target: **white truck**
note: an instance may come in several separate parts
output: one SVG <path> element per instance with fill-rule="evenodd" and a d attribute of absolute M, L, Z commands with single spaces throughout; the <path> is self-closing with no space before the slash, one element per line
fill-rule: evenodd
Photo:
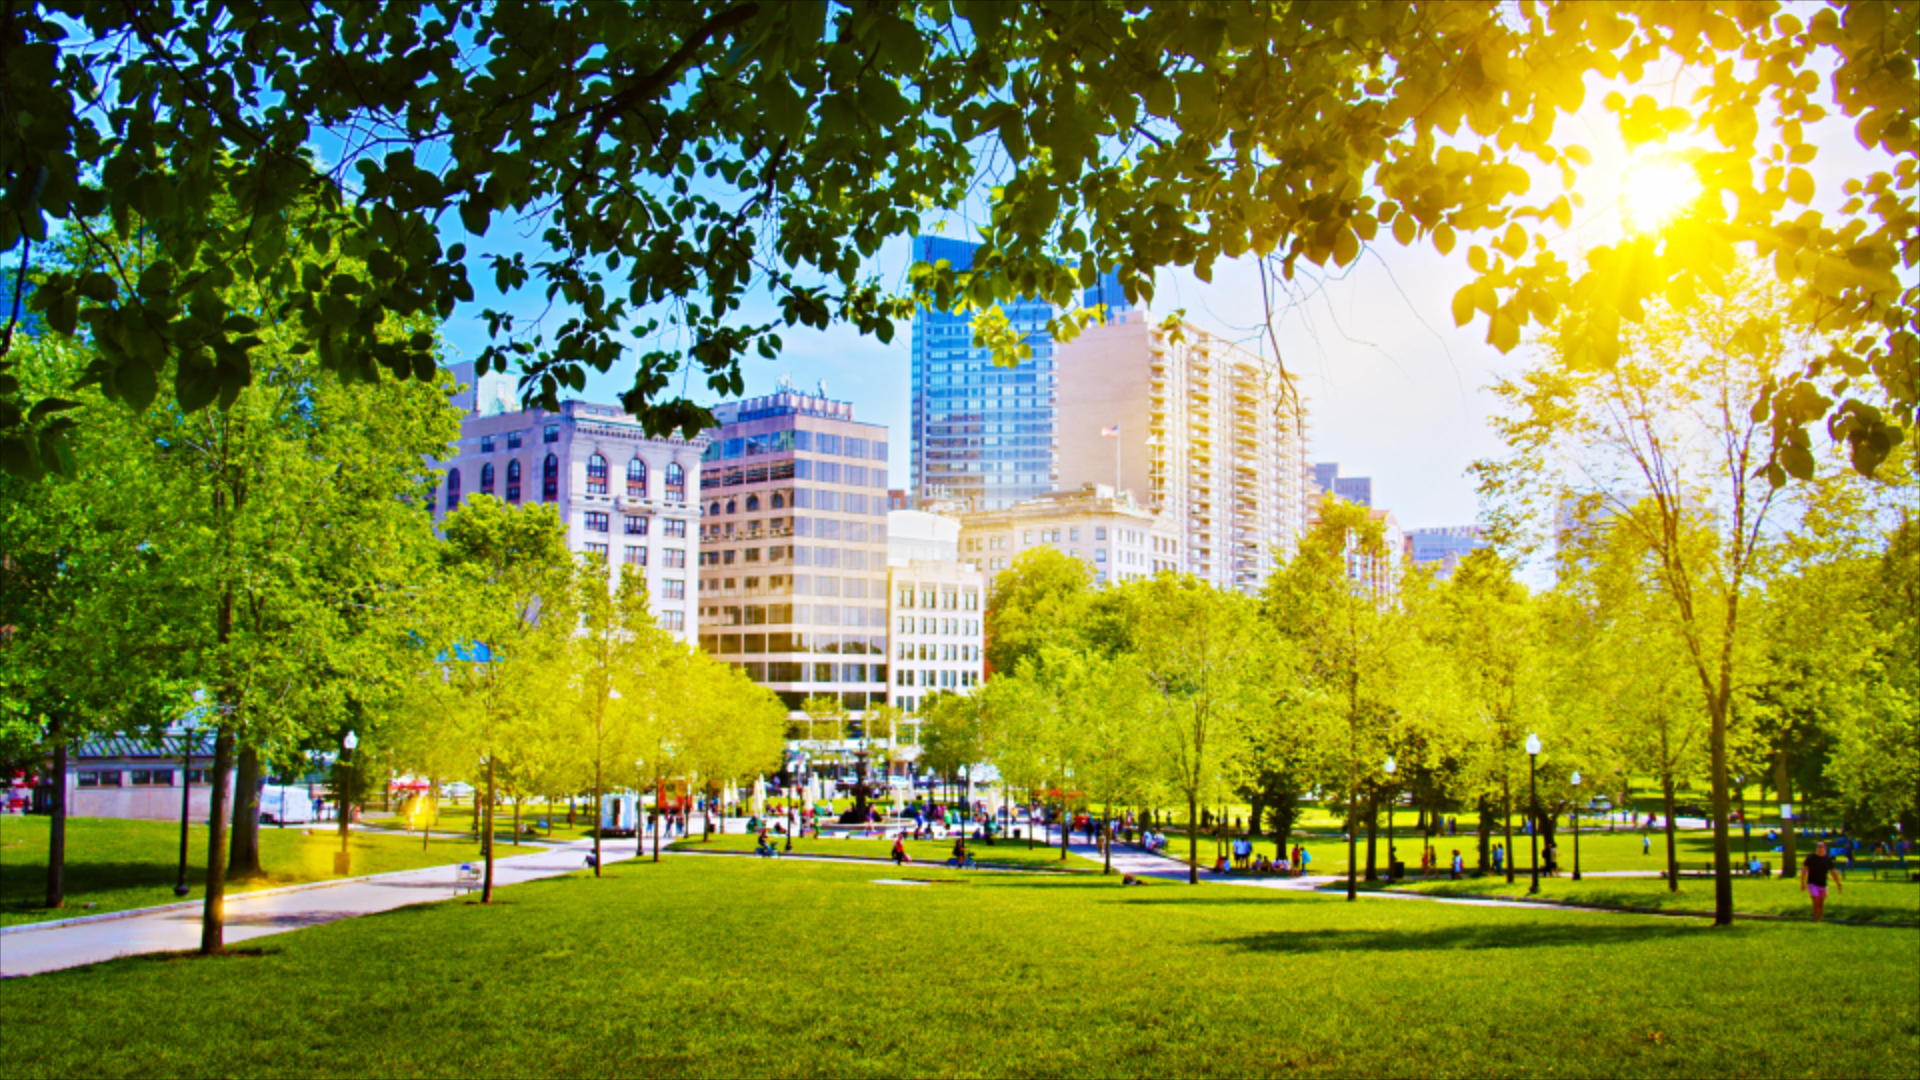
<path fill-rule="evenodd" d="M 266 785 L 262 789 L 259 804 L 260 819 L 262 823 L 281 825 L 310 823 L 315 820 L 312 798 L 305 787 Z"/>

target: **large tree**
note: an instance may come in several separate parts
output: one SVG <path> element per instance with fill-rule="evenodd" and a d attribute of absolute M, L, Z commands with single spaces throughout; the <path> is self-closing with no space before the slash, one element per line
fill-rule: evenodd
<path fill-rule="evenodd" d="M 34 296 L 56 327 L 87 323 L 107 346 L 99 377 L 114 397 L 151 398 L 163 355 L 198 356 L 216 388 L 248 382 L 247 333 L 201 286 L 228 267 L 305 286 L 275 312 L 345 376 L 428 374 L 431 345 L 378 336 L 383 322 L 469 303 L 477 269 L 511 300 L 519 290 L 566 302 L 548 323 L 493 309 L 481 370 L 520 362 L 529 393 L 546 401 L 629 355 L 626 342 L 670 329 L 686 346 L 641 351 L 624 402 L 657 430 L 706 423 L 679 375 L 697 369 L 712 391 L 739 393 L 742 357 L 778 350 L 780 328 L 844 321 L 885 341 L 916 301 L 982 309 L 1020 294 L 1071 307 L 1097 270 L 1115 268 L 1131 295 L 1149 294 L 1156 268 L 1184 265 L 1206 278 L 1219 258 L 1259 255 L 1277 276 L 1353 263 L 1367 243 L 1475 247 L 1455 317 L 1485 320 L 1489 341 L 1504 350 L 1574 297 L 1600 298 L 1583 336 L 1602 360 L 1650 296 L 1712 279 L 1736 245 L 1750 245 L 1838 333 L 1825 365 L 1883 385 L 1901 418 L 1920 402 L 1913 380 L 1914 268 L 1915 98 L 1920 6 L 1905 0 L 1832 0 L 1804 12 L 1693 0 L 1604 4 L 1431 0 L 1305 5 L 1274 0 L 1063 0 L 1017 5 L 961 0 L 902 5 L 711 0 L 647 7 L 399 0 L 374 10 L 336 0 L 285 15 L 247 3 L 184 5 L 38 0 L 6 18 L 0 258 L 25 260 L 50 226 L 108 217 L 123 236 L 138 220 L 163 239 L 166 271 L 139 285 L 61 275 Z M 1550 244 L 1578 211 L 1573 192 L 1534 188 L 1540 174 L 1571 184 L 1592 162 L 1569 119 L 1605 79 L 1624 87 L 1601 102 L 1630 147 L 1699 132 L 1697 227 L 1603 245 L 1575 265 Z M 1822 369 L 1803 364 L 1768 401 L 1784 468 L 1799 470 L 1807 425 L 1826 417 L 1870 469 L 1898 437 L 1872 396 L 1808 381 Z M 986 249 L 969 269 L 921 265 L 894 291 L 868 261 L 881 245 L 982 200 Z M 1810 126 L 1838 115 L 1880 162 L 1835 215 L 1817 212 Z M 61 417 L 24 411 L 35 402 L 0 384 L 0 461 L 27 473 L 57 462 Z M 290 238 L 304 229 L 340 243 L 375 273 L 344 288 L 328 262 L 294 255 Z M 1688 107 L 1662 106 L 1643 77 L 1672 69 L 1699 88 Z M 540 218 L 531 251 L 489 244 L 490 227 Z M 980 329 L 1013 361 L 1024 347 L 1000 320 Z M 743 300 L 765 289 L 775 311 L 751 317 Z M 245 212 L 227 220 L 206 211 L 224 199 Z M 315 208 L 307 223 L 284 215 L 297 202 Z M 306 154 L 329 147 L 324 173 Z"/>
<path fill-rule="evenodd" d="M 1743 612 L 1775 537 L 1769 522 L 1780 491 L 1764 482 L 1768 461 L 1764 412 L 1753 405 L 1822 346 L 1822 339 L 1799 331 L 1793 295 L 1760 266 L 1737 264 L 1724 269 L 1714 287 L 1649 303 L 1645 320 L 1621 335 L 1621 350 L 1613 364 L 1595 365 L 1579 335 L 1547 334 L 1537 359 L 1521 375 L 1494 385 L 1506 409 L 1493 423 L 1514 454 L 1485 473 L 1546 501 L 1578 527 L 1613 529 L 1631 533 L 1665 599 L 1658 612 L 1678 634 L 1708 720 L 1716 875 L 1716 923 L 1726 925 L 1734 917 L 1727 817 L 1729 752 L 1736 700 L 1746 684 L 1750 614 Z"/>

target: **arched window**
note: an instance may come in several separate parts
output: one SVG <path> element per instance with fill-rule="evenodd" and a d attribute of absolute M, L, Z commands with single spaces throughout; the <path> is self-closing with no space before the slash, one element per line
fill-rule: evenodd
<path fill-rule="evenodd" d="M 588 495 L 606 495 L 608 491 L 608 464 L 605 458 L 597 452 L 589 457 L 587 464 L 587 479 L 586 490 Z"/>
<path fill-rule="evenodd" d="M 553 502 L 557 501 L 559 481 L 559 466 L 558 459 L 553 453 L 549 453 L 544 460 L 542 472 L 542 500 L 546 502 Z"/>
<path fill-rule="evenodd" d="M 746 508 L 748 512 L 754 512 L 760 510 L 760 502 L 757 495 L 749 495 L 746 500 Z"/>
<path fill-rule="evenodd" d="M 772 495 L 771 502 L 771 508 L 775 510 L 784 508 L 784 500 L 781 493 L 776 492 Z"/>
<path fill-rule="evenodd" d="M 506 476 L 506 501 L 511 504 L 516 504 L 520 503 L 522 473 L 521 462 L 517 459 L 513 459 L 508 462 Z"/>
<path fill-rule="evenodd" d="M 737 512 L 737 501 L 729 499 L 726 505 L 726 512 L 732 514 Z"/>
<path fill-rule="evenodd" d="M 718 516 L 720 513 L 720 503 L 716 501 L 709 506 L 709 516 Z"/>
<path fill-rule="evenodd" d="M 495 467 L 491 462 L 483 463 L 480 479 L 480 494 L 493 495 L 495 491 Z"/>
<path fill-rule="evenodd" d="M 665 472 L 665 479 L 666 497 L 668 501 L 685 502 L 685 491 L 686 483 L 684 470 L 680 464 L 675 462 L 668 465 Z"/>
<path fill-rule="evenodd" d="M 450 512 L 457 509 L 460 500 L 461 490 L 461 476 L 458 468 L 448 470 L 445 509 Z"/>
<path fill-rule="evenodd" d="M 639 457 L 632 458 L 627 467 L 627 495 L 632 498 L 645 498 L 647 494 L 647 469 L 645 464 Z"/>

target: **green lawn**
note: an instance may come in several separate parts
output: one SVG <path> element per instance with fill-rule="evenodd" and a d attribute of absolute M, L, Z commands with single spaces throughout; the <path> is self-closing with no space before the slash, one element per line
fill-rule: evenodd
<path fill-rule="evenodd" d="M 1711 879 L 1682 877 L 1679 892 L 1670 892 L 1664 880 L 1645 878 L 1587 878 L 1577 883 L 1564 876 L 1541 880 L 1541 896 L 1571 902 L 1711 912 L 1714 906 L 1714 885 Z M 1838 894 L 1830 892 L 1825 914 L 1829 918 L 1920 925 L 1920 884 L 1848 876 Z M 1744 913 L 1810 917 L 1810 902 L 1795 879 L 1734 879 L 1735 910 Z M 1511 886 L 1502 878 L 1416 883 L 1398 888 L 1437 895 L 1525 897 L 1530 880 L 1522 875 Z"/>
<path fill-rule="evenodd" d="M 1082 858 L 1071 856 L 1063 862 L 1058 848 L 1038 847 L 1029 849 L 1025 841 L 1001 840 L 991 847 L 983 841 L 969 840 L 969 848 L 981 866 L 1091 871 L 1096 869 L 1093 864 Z M 859 839 L 795 838 L 793 855 L 836 855 L 886 859 L 891 858 L 892 840 Z M 670 849 L 701 850 L 752 851 L 758 845 L 756 836 L 739 834 L 715 835 L 710 843 L 703 844 L 696 831 L 689 838 L 674 843 Z M 931 863 L 944 863 L 951 853 L 951 841 L 908 841 L 906 847 L 915 868 Z M 776 843 L 785 852 L 785 838 L 774 837 Z"/>
<path fill-rule="evenodd" d="M 574 825 L 568 825 L 566 803 L 528 804 L 522 808 L 520 823 L 523 829 L 532 828 L 533 834 L 523 834 L 523 839 L 549 840 L 549 830 L 542 822 L 551 823 L 551 840 L 559 842 L 591 837 L 593 824 L 590 804 L 577 808 Z M 457 832 L 469 836 L 474 832 L 473 819 L 475 806 L 468 802 L 458 805 L 441 804 L 432 825 L 433 834 Z M 495 837 L 504 844 L 511 844 L 515 838 L 512 833 L 513 817 L 510 805 L 495 809 Z M 405 831 L 410 822 L 398 812 L 393 817 L 369 816 L 363 820 L 365 824 Z M 412 835 L 419 835 L 417 827 Z"/>
<path fill-rule="evenodd" d="M 58 910 L 43 909 L 49 822 L 45 816 L 0 816 L 0 925 L 16 925 L 176 902 L 179 832 L 178 823 L 105 819 L 74 818 L 67 821 L 66 906 Z M 309 829 L 262 827 L 260 834 L 266 879 L 234 887 L 243 891 L 334 878 L 332 860 L 339 847 L 338 834 L 321 823 Z M 351 836 L 352 872 L 356 876 L 447 864 L 477 857 L 477 844 L 470 839 L 437 836 L 423 852 L 421 836 L 371 834 L 360 830 Z M 188 899 L 203 897 L 207 830 L 200 826 L 190 829 Z"/>
<path fill-rule="evenodd" d="M 130 959 L 3 984 L 0 1030 L 32 1034 L 7 1040 L 8 1076 L 683 1076 L 1432 1076 L 1760 1076 L 1911 1077 L 1920 1054 L 1920 998 L 1912 989 L 1920 931 L 1751 923 L 1715 930 L 1696 920 L 1268 895 L 1251 890 L 1158 883 L 1131 889 L 1103 879 L 744 860 L 670 859 L 513 887 L 496 907 L 453 901 L 301 930 L 225 960 Z M 877 883 L 897 877 L 939 882 L 918 887 Z"/>

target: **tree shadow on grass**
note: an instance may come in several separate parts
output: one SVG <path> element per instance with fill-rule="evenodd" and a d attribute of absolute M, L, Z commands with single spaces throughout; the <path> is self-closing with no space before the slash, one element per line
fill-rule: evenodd
<path fill-rule="evenodd" d="M 1243 952 L 1298 954 L 1350 951 L 1420 951 L 1517 949 L 1635 945 L 1700 932 L 1698 925 L 1673 922 L 1665 924 L 1638 923 L 1633 925 L 1515 924 L 1440 927 L 1428 930 L 1396 930 L 1332 929 L 1268 931 L 1214 940 L 1208 944 Z M 1720 935 L 1736 931 L 1720 930 Z"/>

